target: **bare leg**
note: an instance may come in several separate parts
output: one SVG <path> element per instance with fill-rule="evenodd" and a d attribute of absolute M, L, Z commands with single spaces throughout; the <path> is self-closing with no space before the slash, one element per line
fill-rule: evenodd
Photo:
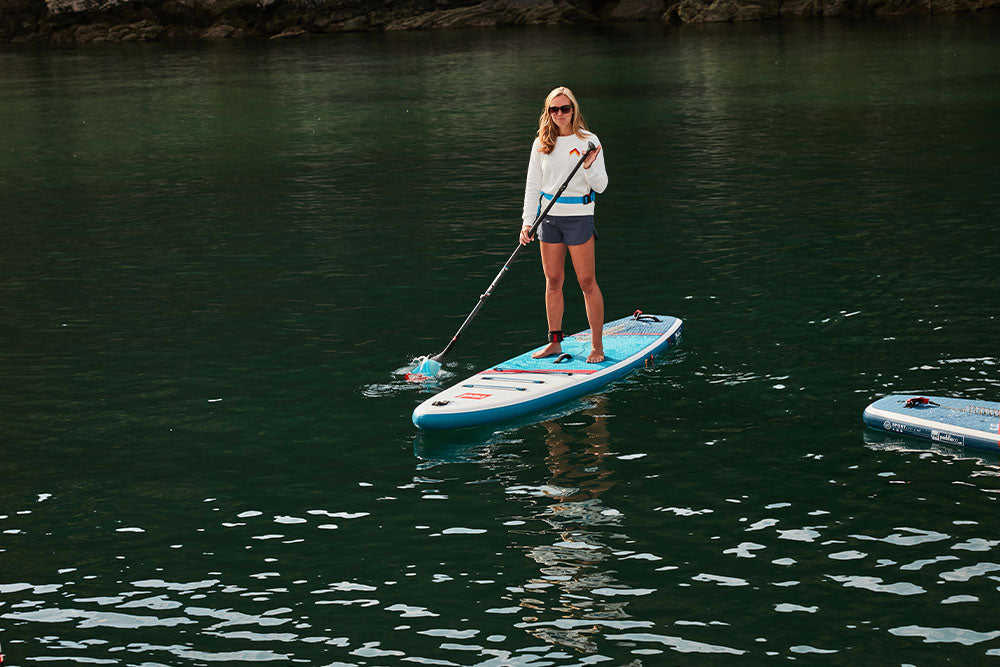
<path fill-rule="evenodd" d="M 592 236 L 588 241 L 582 244 L 568 247 L 575 272 L 584 297 L 588 321 L 592 336 L 592 343 L 591 352 L 587 359 L 588 363 L 598 363 L 604 361 L 603 339 L 604 309 L 603 297 L 596 280 L 595 240 Z"/>
<path fill-rule="evenodd" d="M 540 249 L 545 280 L 545 300 L 548 329 L 552 331 L 561 330 L 564 306 L 563 295 L 563 287 L 565 267 L 566 245 L 561 243 L 548 243 L 540 241 Z M 560 354 L 562 350 L 560 342 L 550 342 L 544 349 L 532 355 L 535 359 Z"/>

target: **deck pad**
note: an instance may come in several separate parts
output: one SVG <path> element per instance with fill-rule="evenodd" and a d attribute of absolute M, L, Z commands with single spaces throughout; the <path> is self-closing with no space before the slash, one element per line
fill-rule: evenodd
<path fill-rule="evenodd" d="M 532 357 L 535 352 L 542 349 L 543 345 L 499 364 L 490 370 L 503 371 L 579 372 L 594 373 L 613 366 L 633 355 L 640 352 L 654 340 L 668 332 L 671 324 L 665 317 L 658 322 L 643 322 L 627 318 L 606 324 L 602 335 L 605 358 L 603 362 L 594 364 L 586 361 L 591 349 L 591 333 L 589 329 L 566 337 L 562 343 L 563 352 L 572 355 L 572 358 L 557 363 L 554 357 L 536 359 Z"/>

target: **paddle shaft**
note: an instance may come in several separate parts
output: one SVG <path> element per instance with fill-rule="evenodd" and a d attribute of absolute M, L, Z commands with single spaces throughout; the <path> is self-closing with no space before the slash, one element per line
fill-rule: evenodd
<path fill-rule="evenodd" d="M 493 280 L 487 289 L 480 297 L 478 302 L 441 353 L 429 358 L 440 363 L 456 343 L 464 331 L 481 309 L 520 252 L 525 246 L 519 243 L 507 261 Z M 592 151 L 596 149 L 593 143 L 589 141 L 587 150 L 576 164 L 543 211 L 537 216 L 530 228 L 528 234 L 529 238 L 535 235 L 537 228 L 561 195 L 568 186 L 570 181 Z"/>

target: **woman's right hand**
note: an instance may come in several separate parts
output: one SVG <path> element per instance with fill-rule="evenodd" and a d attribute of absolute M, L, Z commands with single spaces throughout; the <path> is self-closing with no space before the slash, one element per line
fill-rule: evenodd
<path fill-rule="evenodd" d="M 520 245 L 526 245 L 533 240 L 533 236 L 529 236 L 530 227 L 522 226 L 520 232 Z"/>
<path fill-rule="evenodd" d="M 601 146 L 597 146 L 596 148 L 587 155 L 585 160 L 583 164 L 583 169 L 589 169 L 597 158 L 597 157 L 601 150 Z"/>

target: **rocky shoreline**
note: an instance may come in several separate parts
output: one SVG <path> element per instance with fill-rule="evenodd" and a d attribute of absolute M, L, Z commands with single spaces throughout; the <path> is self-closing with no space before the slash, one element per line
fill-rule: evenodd
<path fill-rule="evenodd" d="M 287 38 L 326 33 L 510 26 L 549 26 L 607 22 L 642 21 L 670 24 L 747 21 L 790 18 L 931 15 L 997 11 L 1000 0 L 515 0 L 383 0 L 379 3 L 361 0 L 0 0 L 0 42 L 39 41 L 69 43 L 245 38 Z"/>

